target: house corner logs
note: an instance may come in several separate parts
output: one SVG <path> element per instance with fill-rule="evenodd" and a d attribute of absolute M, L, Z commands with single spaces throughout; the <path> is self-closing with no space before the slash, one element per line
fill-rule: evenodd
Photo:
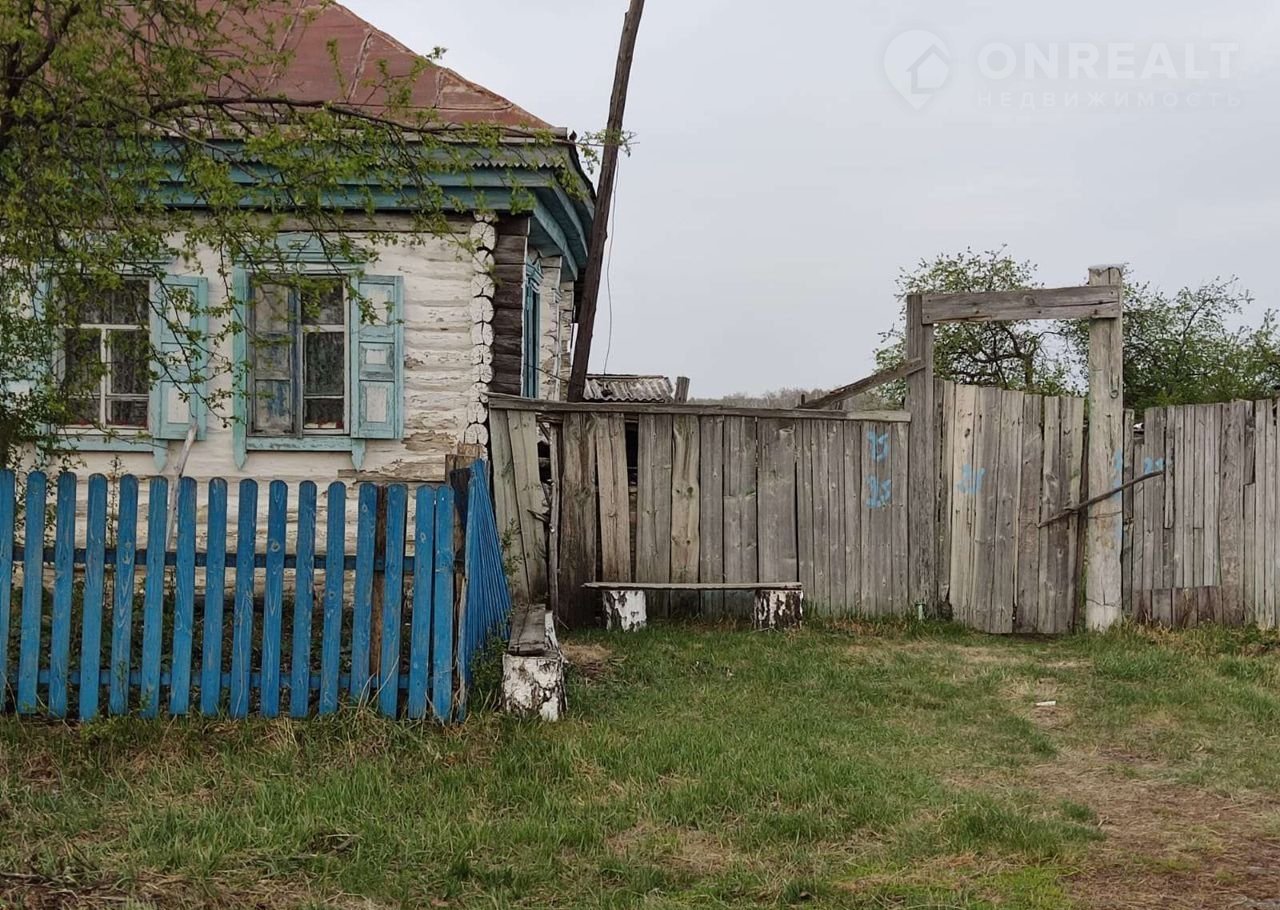
<path fill-rule="evenodd" d="M 910 493 L 908 504 L 908 590 L 912 605 L 922 605 L 931 614 L 938 601 L 939 589 L 937 570 L 939 539 L 937 504 L 938 488 L 937 460 L 939 439 L 935 423 L 936 413 L 934 370 L 934 326 L 923 322 L 922 295 L 912 294 L 907 297 L 905 357 L 909 360 L 918 359 L 924 368 L 907 378 L 906 409 L 913 415 L 908 431 L 908 486 Z"/>
<path fill-rule="evenodd" d="M 472 388 L 467 407 L 467 423 L 462 440 L 464 444 L 487 445 L 489 441 L 488 410 L 490 386 L 494 378 L 493 352 L 495 283 L 494 278 L 494 251 L 497 245 L 497 232 L 491 219 L 477 215 L 476 223 L 470 228 L 470 240 L 473 245 L 473 264 L 471 313 L 472 323 Z"/>
<path fill-rule="evenodd" d="M 1090 319 L 1089 352 L 1089 424 L 1087 472 L 1089 497 L 1098 496 L 1118 486 L 1123 472 L 1123 336 L 1122 317 Z M 1118 493 L 1090 507 L 1086 517 L 1085 538 L 1085 626 L 1092 631 L 1106 630 L 1119 621 L 1122 614 L 1122 575 L 1121 568 L 1123 495 Z M 1122 269 L 1118 266 L 1098 266 L 1089 269 L 1089 286 L 1122 286 Z"/>

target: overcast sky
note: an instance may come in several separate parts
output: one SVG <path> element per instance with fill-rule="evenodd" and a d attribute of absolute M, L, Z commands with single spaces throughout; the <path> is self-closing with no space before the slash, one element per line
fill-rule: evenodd
<path fill-rule="evenodd" d="M 900 268 L 942 251 L 1000 246 L 1037 263 L 1047 285 L 1080 284 L 1090 264 L 1127 261 L 1139 277 L 1168 288 L 1236 274 L 1265 307 L 1280 306 L 1280 5 L 1273 0 L 1083 0 L 1054 4 L 1006 0 L 648 0 L 639 35 L 625 125 L 638 136 L 620 168 L 610 276 L 613 324 L 609 371 L 690 374 L 695 395 L 842 384 L 869 372 L 877 336 L 895 317 L 894 280 Z M 581 131 L 603 128 L 625 0 L 346 0 L 354 10 L 417 50 L 447 47 L 446 64 L 553 123 Z M 603 369 L 611 306 L 603 293 L 594 369 Z"/>

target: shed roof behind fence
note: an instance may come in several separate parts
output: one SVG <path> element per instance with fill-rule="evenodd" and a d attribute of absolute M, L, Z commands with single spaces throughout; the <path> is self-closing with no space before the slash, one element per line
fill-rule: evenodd
<path fill-rule="evenodd" d="M 586 377 L 585 401 L 612 402 L 671 402 L 676 399 L 673 385 L 669 377 L 658 375 L 598 374 Z"/>

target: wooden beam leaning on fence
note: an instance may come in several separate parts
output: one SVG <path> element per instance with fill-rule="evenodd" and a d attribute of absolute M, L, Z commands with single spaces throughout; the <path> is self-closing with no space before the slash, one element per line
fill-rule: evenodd
<path fill-rule="evenodd" d="M 907 302 L 907 357 L 923 359 L 924 369 L 908 378 L 907 410 L 913 413 L 910 438 L 911 506 L 909 517 L 912 584 L 931 602 L 938 594 L 936 544 L 938 533 L 936 498 L 938 438 L 933 429 L 933 326 L 941 323 L 1089 319 L 1090 326 L 1088 414 L 1090 426 L 1087 463 L 1088 497 L 1067 512 L 1086 511 L 1085 555 L 1086 591 L 1085 622 L 1089 630 L 1105 630 L 1121 618 L 1121 568 L 1122 492 L 1116 464 L 1122 464 L 1123 414 L 1123 278 L 1120 266 L 1090 267 L 1087 286 L 1005 292 L 911 295 Z"/>

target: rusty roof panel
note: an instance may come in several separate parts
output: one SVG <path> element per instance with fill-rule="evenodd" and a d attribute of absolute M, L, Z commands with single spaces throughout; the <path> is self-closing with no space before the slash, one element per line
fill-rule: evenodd
<path fill-rule="evenodd" d="M 441 124 L 487 124 L 517 128 L 546 129 L 551 126 L 503 97 L 436 63 L 424 63 L 424 58 L 340 4 L 318 4 L 311 0 L 275 0 L 254 12 L 255 22 L 224 20 L 223 29 L 281 36 L 288 60 L 278 72 L 260 74 L 259 91 L 287 96 L 297 101 L 320 101 L 357 106 L 375 115 L 386 110 L 385 90 L 377 84 L 385 72 L 394 78 L 406 78 L 422 67 L 413 78 L 410 104 L 414 109 L 435 111 Z"/>
<path fill-rule="evenodd" d="M 660 403 L 673 402 L 675 398 L 674 389 L 669 377 L 653 375 L 597 374 L 587 376 L 585 392 L 585 401 L 612 402 L 655 402 Z"/>

